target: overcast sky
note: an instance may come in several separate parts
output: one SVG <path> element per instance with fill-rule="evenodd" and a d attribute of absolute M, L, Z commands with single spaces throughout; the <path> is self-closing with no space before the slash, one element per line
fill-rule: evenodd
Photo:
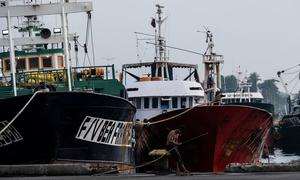
<path fill-rule="evenodd" d="M 299 49 L 300 51 L 300 0 L 201 0 L 94 0 L 93 23 L 93 34 L 96 53 L 96 64 L 116 64 L 119 69 L 123 63 L 135 63 L 139 61 L 152 61 L 154 54 L 153 47 L 140 40 L 137 52 L 135 31 L 153 34 L 154 30 L 150 25 L 151 17 L 154 17 L 156 11 L 155 4 L 159 3 L 164 6 L 163 15 L 168 17 L 163 29 L 164 35 L 166 36 L 168 45 L 204 53 L 206 48 L 205 39 L 205 34 L 196 32 L 198 30 L 203 30 L 203 26 L 208 26 L 214 35 L 215 47 L 217 53 L 225 55 L 225 62 L 221 72 L 225 75 L 236 73 L 238 65 L 243 71 L 256 72 L 264 79 L 275 78 L 277 71 L 299 64 L 300 56 Z M 203 74 L 202 56 L 192 54 L 170 49 L 170 60 L 178 62 L 198 64 L 200 68 L 200 74 Z M 86 28 L 86 16 L 77 14 L 70 16 L 70 32 L 78 32 L 81 36 L 80 40 L 83 44 L 85 38 L 83 33 Z M 139 51 L 140 59 L 136 58 Z"/>
<path fill-rule="evenodd" d="M 155 4 L 159 3 L 164 6 L 163 15 L 168 17 L 163 30 L 168 45 L 200 52 L 204 52 L 206 48 L 205 39 L 205 35 L 195 31 L 203 30 L 203 26 L 208 26 L 213 33 L 214 37 L 216 52 L 225 56 L 225 62 L 222 70 L 225 75 L 236 73 L 239 64 L 243 71 L 256 72 L 264 79 L 276 77 L 276 71 L 284 69 L 299 64 L 300 56 L 299 49 L 300 51 L 300 0 L 211 0 L 207 1 L 201 0 L 94 0 L 93 24 L 94 40 L 96 52 L 97 64 L 113 63 L 119 65 L 126 63 L 133 63 L 138 62 L 135 31 L 153 34 L 154 30 L 150 25 L 151 17 L 154 17 L 156 11 Z M 203 68 L 201 56 L 170 49 L 170 57 L 172 61 L 198 64 L 203 74 Z M 154 54 L 152 45 L 146 45 L 143 41 L 139 41 L 139 53 L 141 61 L 152 61 Z M 85 23 L 80 23 L 77 20 L 75 24 L 70 23 L 73 27 L 85 29 Z M 106 60 L 109 58 L 115 58 L 111 60 Z"/>

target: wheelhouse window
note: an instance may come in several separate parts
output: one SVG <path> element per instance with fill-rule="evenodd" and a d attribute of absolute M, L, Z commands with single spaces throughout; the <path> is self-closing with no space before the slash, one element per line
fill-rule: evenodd
<path fill-rule="evenodd" d="M 23 59 L 18 59 L 16 62 L 16 69 L 19 70 L 25 70 L 26 68 L 26 59 L 21 58 Z"/>
<path fill-rule="evenodd" d="M 4 67 L 3 65 L 4 71 L 10 71 L 10 60 L 8 59 L 6 60 L 4 60 L 3 63 Z"/>
<path fill-rule="evenodd" d="M 152 108 L 158 108 L 158 98 L 154 97 L 156 98 L 152 98 Z"/>
<path fill-rule="evenodd" d="M 169 109 L 169 100 L 171 99 L 165 98 L 161 98 L 161 109 Z"/>
<path fill-rule="evenodd" d="M 195 105 L 196 104 L 200 104 L 200 97 L 195 97 L 194 100 Z"/>
<path fill-rule="evenodd" d="M 145 97 L 147 98 L 144 98 L 144 108 L 147 109 L 149 108 L 149 97 Z"/>
<path fill-rule="evenodd" d="M 58 68 L 63 68 L 64 66 L 63 56 L 58 56 L 57 59 Z"/>
<path fill-rule="evenodd" d="M 38 69 L 39 67 L 39 58 L 35 57 L 37 58 L 29 58 L 29 68 L 32 69 Z"/>
<path fill-rule="evenodd" d="M 51 68 L 52 66 L 52 58 L 50 57 L 43 57 L 42 60 L 43 68 Z"/>
<path fill-rule="evenodd" d="M 137 109 L 141 109 L 141 98 L 136 98 L 136 107 Z"/>
<path fill-rule="evenodd" d="M 172 108 L 175 108 L 173 109 L 178 108 L 178 104 L 177 97 L 172 97 Z"/>
<path fill-rule="evenodd" d="M 181 107 L 182 108 L 186 108 L 186 102 L 187 104 L 186 100 L 187 101 L 186 97 L 181 97 L 180 101 Z"/>
<path fill-rule="evenodd" d="M 193 97 L 189 97 L 189 107 L 192 107 L 193 105 Z"/>

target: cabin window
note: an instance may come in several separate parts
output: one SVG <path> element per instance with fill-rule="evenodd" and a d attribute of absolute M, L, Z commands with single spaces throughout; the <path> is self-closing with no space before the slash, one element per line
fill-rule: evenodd
<path fill-rule="evenodd" d="M 181 97 L 180 104 L 181 104 L 181 108 L 186 108 L 186 97 Z"/>
<path fill-rule="evenodd" d="M 189 97 L 189 107 L 192 107 L 193 105 L 193 97 Z"/>
<path fill-rule="evenodd" d="M 42 58 L 43 69 L 44 68 L 51 68 L 52 66 L 52 58 L 50 57 L 46 57 Z"/>
<path fill-rule="evenodd" d="M 178 108 L 178 104 L 177 97 L 173 97 L 172 100 L 172 108 L 175 108 L 173 109 Z"/>
<path fill-rule="evenodd" d="M 169 109 L 169 100 L 167 99 L 161 99 L 161 109 Z"/>
<path fill-rule="evenodd" d="M 63 68 L 64 66 L 63 56 L 58 56 L 57 59 L 58 68 Z"/>
<path fill-rule="evenodd" d="M 6 60 L 4 60 L 4 70 L 6 71 L 10 71 L 10 60 L 8 59 Z"/>
<path fill-rule="evenodd" d="M 196 104 L 200 104 L 200 97 L 195 97 L 194 100 L 195 105 Z"/>
<path fill-rule="evenodd" d="M 136 98 L 136 107 L 137 109 L 141 109 L 141 98 Z"/>
<path fill-rule="evenodd" d="M 149 108 L 149 98 L 147 97 L 145 98 L 144 99 L 144 108 L 147 109 Z"/>
<path fill-rule="evenodd" d="M 29 68 L 32 69 L 38 69 L 39 67 L 39 58 L 30 58 L 29 61 Z"/>
<path fill-rule="evenodd" d="M 18 59 L 16 62 L 16 69 L 19 70 L 25 70 L 26 68 L 26 59 Z"/>
<path fill-rule="evenodd" d="M 152 98 L 152 108 L 158 108 L 158 98 Z"/>

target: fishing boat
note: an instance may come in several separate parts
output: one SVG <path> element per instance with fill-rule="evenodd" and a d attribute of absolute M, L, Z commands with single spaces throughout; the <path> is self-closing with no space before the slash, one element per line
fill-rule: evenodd
<path fill-rule="evenodd" d="M 0 54 L 1 63 L 0 110 L 0 164 L 64 163 L 70 162 L 85 163 L 91 163 L 116 166 L 134 166 L 134 151 L 132 143 L 134 141 L 132 123 L 136 108 L 126 99 L 127 95 L 125 87 L 115 77 L 114 65 L 100 66 L 93 64 L 89 66 L 77 66 L 79 44 L 78 35 L 74 33 L 69 33 L 68 14 L 84 12 L 87 14 L 87 31 L 91 32 L 91 13 L 93 9 L 92 2 L 63 1 L 54 3 L 50 1 L 39 2 L 35 1 L 1 1 L 0 18 L 7 18 L 7 29 L 2 31 L 3 38 L 0 39 L 0 46 L 4 48 Z M 61 26 L 49 29 L 39 21 L 48 15 L 55 17 L 61 17 Z M 74 44 L 76 59 L 76 66 L 71 67 L 70 62 L 71 52 L 69 47 Z M 87 40 L 83 45 L 85 53 L 89 53 Z M 18 25 L 13 27 L 14 18 L 18 18 Z M 21 36 L 12 37 L 19 33 Z M 91 38 L 87 35 L 86 39 Z"/>
<path fill-rule="evenodd" d="M 272 104 L 268 103 L 264 103 L 264 98 L 262 94 L 257 90 L 253 92 L 250 90 L 252 86 L 252 83 L 248 82 L 247 83 L 248 79 L 246 76 L 245 78 L 241 79 L 243 78 L 238 79 L 238 87 L 236 91 L 234 92 L 222 92 L 222 104 L 237 104 L 251 106 L 266 110 L 273 114 L 274 112 L 274 107 Z M 242 74 L 242 72 L 238 72 L 238 74 Z"/>
<path fill-rule="evenodd" d="M 234 92 L 228 92 L 226 91 L 222 93 L 222 100 L 221 100 L 223 105 L 243 105 L 250 106 L 265 110 L 272 114 L 273 118 L 274 116 L 274 105 L 269 103 L 264 103 L 264 98 L 260 91 L 257 89 L 253 91 L 251 91 L 252 83 L 248 82 L 248 78 L 246 76 L 242 77 L 244 75 L 243 74 L 239 69 L 237 78 L 238 82 L 238 86 L 236 91 Z M 274 148 L 276 132 L 274 126 L 272 126 L 266 139 L 263 152 L 262 158 L 268 158 L 270 154 L 274 154 Z"/>
<path fill-rule="evenodd" d="M 278 141 L 278 145 L 281 150 L 282 148 L 283 153 L 290 154 L 300 154 L 300 147 L 298 138 L 300 127 L 300 106 L 299 99 L 296 104 L 293 105 L 289 114 L 283 116 L 281 120 L 279 121 L 278 132 L 279 137 Z"/>
<path fill-rule="evenodd" d="M 161 106 L 156 116 L 154 115 L 149 116 L 141 110 L 138 118 L 144 120 L 142 131 L 138 134 L 137 145 L 137 155 L 139 163 L 144 163 L 151 160 L 148 153 L 155 149 L 165 149 L 167 136 L 170 131 L 181 127 L 185 129 L 181 138 L 182 145 L 179 146 L 183 161 L 187 169 L 191 171 L 223 172 L 226 165 L 230 163 L 253 163 L 258 162 L 262 152 L 265 140 L 272 123 L 272 117 L 270 113 L 262 109 L 245 105 L 216 105 L 216 92 L 220 91 L 221 83 L 221 79 L 220 75 L 221 65 L 224 61 L 222 55 L 219 55 L 213 51 L 214 43 L 212 39 L 212 33 L 206 28 L 207 41 L 208 45 L 206 52 L 202 55 L 205 68 L 204 76 L 203 89 L 201 85 L 195 86 L 190 86 L 186 89 L 196 89 L 198 94 L 198 98 L 204 97 L 198 104 L 193 102 L 188 106 L 166 111 Z M 161 17 L 163 7 L 157 4 L 157 17 L 152 21 L 158 24 L 155 36 L 155 45 L 159 56 L 155 58 L 155 61 L 148 64 L 151 70 L 147 78 L 148 81 L 141 81 L 141 77 L 137 76 L 130 72 L 137 82 L 131 86 L 125 86 L 129 92 L 129 98 L 144 98 L 143 100 L 133 103 L 137 106 L 148 107 L 148 100 L 145 101 L 145 97 L 151 99 L 159 97 L 161 105 L 167 98 L 167 102 L 173 102 L 169 96 L 178 89 L 182 89 L 184 84 L 175 82 L 177 86 L 169 87 L 168 85 L 173 79 L 167 78 L 168 69 L 166 65 L 172 64 L 166 56 L 166 48 L 169 47 L 166 43 L 160 31 L 162 25 L 165 19 Z M 146 93 L 151 89 L 159 89 L 162 95 L 167 97 L 162 98 L 156 94 Z M 158 81 L 161 85 L 152 83 L 156 87 L 148 87 L 153 78 Z M 169 165 L 172 170 L 176 167 L 176 163 L 170 158 Z M 125 65 L 123 67 L 133 67 L 135 66 Z M 159 70 L 159 73 L 152 70 Z M 189 76 L 183 80 L 189 79 Z M 182 93 L 180 96 L 185 97 Z"/>
<path fill-rule="evenodd" d="M 157 5 L 158 9 L 157 11 L 159 15 L 157 23 L 159 26 L 155 29 L 156 35 L 141 33 L 135 32 L 138 34 L 146 35 L 151 37 L 155 37 L 155 43 L 147 42 L 148 43 L 154 45 L 156 55 L 153 62 L 144 62 L 129 64 L 124 64 L 122 67 L 122 77 L 124 77 L 123 82 L 125 84 L 128 94 L 129 100 L 136 106 L 137 110 L 135 118 L 138 122 L 143 122 L 160 114 L 175 110 L 196 106 L 202 104 L 204 101 L 204 91 L 199 79 L 198 68 L 196 64 L 169 62 L 166 51 L 166 40 L 161 34 L 161 24 L 163 21 L 160 15 L 162 6 Z M 156 22 L 152 21 L 152 26 L 156 26 Z M 179 73 L 181 77 L 177 76 Z M 129 81 L 133 79 L 135 81 Z"/>
<path fill-rule="evenodd" d="M 300 154 L 300 147 L 299 142 L 300 142 L 298 138 L 300 130 L 300 92 L 294 93 L 292 92 L 292 88 L 290 87 L 298 87 L 299 81 L 298 77 L 299 75 L 299 68 L 300 64 L 294 66 L 278 72 L 277 74 L 284 88 L 286 94 L 288 95 L 287 102 L 288 107 L 286 109 L 287 112 L 282 117 L 278 124 L 278 132 L 279 136 L 278 141 L 277 143 L 280 149 L 282 149 L 283 153 L 290 154 Z M 294 79 L 292 80 L 291 80 L 287 83 L 283 78 L 284 76 L 286 80 L 289 77 Z"/>

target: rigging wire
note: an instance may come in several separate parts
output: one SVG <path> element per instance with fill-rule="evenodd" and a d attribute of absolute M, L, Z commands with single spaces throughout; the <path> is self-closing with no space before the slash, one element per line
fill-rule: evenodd
<path fill-rule="evenodd" d="M 296 65 L 291 67 L 281 71 L 284 71 L 282 72 L 288 71 L 297 67 L 298 66 L 300 66 L 300 64 L 298 64 Z"/>
<path fill-rule="evenodd" d="M 137 59 L 137 61 L 141 63 L 140 59 L 139 50 L 139 40 L 137 34 L 138 33 L 135 33 L 136 41 L 136 47 L 137 55 L 136 53 Z"/>
<path fill-rule="evenodd" d="M 298 73 L 300 72 L 300 70 L 297 70 L 297 71 L 286 73 L 288 72 L 284 72 L 284 74 L 288 74 L 286 75 Z"/>

